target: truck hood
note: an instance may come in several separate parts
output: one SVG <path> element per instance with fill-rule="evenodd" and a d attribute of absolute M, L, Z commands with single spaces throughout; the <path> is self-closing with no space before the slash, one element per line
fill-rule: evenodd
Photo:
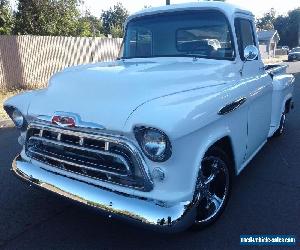
<path fill-rule="evenodd" d="M 121 130 L 130 114 L 141 105 L 154 99 L 163 97 L 185 91 L 190 91 L 198 89 L 222 84 L 235 78 L 232 69 L 233 62 L 202 59 L 196 61 L 189 58 L 171 59 L 162 58 L 158 59 L 138 59 L 86 65 L 69 68 L 53 76 L 49 84 L 48 88 L 33 97 L 27 113 L 33 116 L 46 116 L 51 117 L 57 112 L 76 113 L 82 121 L 98 124 L 109 130 Z"/>

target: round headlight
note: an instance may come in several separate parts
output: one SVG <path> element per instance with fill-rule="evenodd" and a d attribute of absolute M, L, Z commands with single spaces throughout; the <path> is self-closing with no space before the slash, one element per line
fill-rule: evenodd
<path fill-rule="evenodd" d="M 136 137 L 143 151 L 147 157 L 151 160 L 159 162 L 166 161 L 171 155 L 171 146 L 170 142 L 168 138 L 162 131 L 152 128 L 147 128 L 141 127 L 143 128 L 137 128 L 135 131 Z"/>
<path fill-rule="evenodd" d="M 15 109 L 12 114 L 11 117 L 14 123 L 17 128 L 22 128 L 22 127 L 24 124 L 24 118 L 22 114 L 19 110 Z"/>

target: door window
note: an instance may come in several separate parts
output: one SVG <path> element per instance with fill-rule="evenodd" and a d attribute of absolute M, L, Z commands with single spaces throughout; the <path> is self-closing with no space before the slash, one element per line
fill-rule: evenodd
<path fill-rule="evenodd" d="M 240 18 L 236 18 L 235 21 L 235 26 L 237 39 L 240 56 L 243 61 L 244 59 L 244 50 L 247 46 L 252 45 L 256 46 L 255 38 L 254 33 L 252 22 L 252 21 L 246 19 Z"/>

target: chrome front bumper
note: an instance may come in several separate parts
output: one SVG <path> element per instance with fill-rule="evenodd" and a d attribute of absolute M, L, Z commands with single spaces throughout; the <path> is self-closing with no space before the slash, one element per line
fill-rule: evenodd
<path fill-rule="evenodd" d="M 192 201 L 180 202 L 175 204 L 169 205 L 153 200 L 146 200 L 139 197 L 126 195 L 102 188 L 101 187 L 64 176 L 35 165 L 22 159 L 21 156 L 17 156 L 12 165 L 12 169 L 15 174 L 22 179 L 34 185 L 81 203 L 95 208 L 104 212 L 110 216 L 114 216 L 135 222 L 141 225 L 146 225 L 160 231 L 173 232 L 183 231 L 193 224 L 195 216 L 195 210 Z"/>

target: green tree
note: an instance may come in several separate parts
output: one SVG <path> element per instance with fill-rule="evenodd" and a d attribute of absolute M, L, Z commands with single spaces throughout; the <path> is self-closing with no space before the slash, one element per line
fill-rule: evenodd
<path fill-rule="evenodd" d="M 117 35 L 122 36 L 123 34 L 123 24 L 128 16 L 129 14 L 128 12 L 121 3 L 118 3 L 112 7 L 108 10 L 102 12 L 101 17 L 102 22 L 103 26 L 103 31 L 105 35 L 112 34 L 114 37 L 117 33 Z"/>
<path fill-rule="evenodd" d="M 289 34 L 288 36 L 289 30 L 288 28 L 289 24 L 289 20 L 288 16 L 284 16 L 280 15 L 274 21 L 274 29 L 278 31 L 280 38 L 279 45 L 283 46 L 284 45 L 289 45 Z"/>
<path fill-rule="evenodd" d="M 85 14 L 85 16 L 79 18 L 78 29 L 77 31 L 78 35 L 83 36 L 87 36 L 91 37 L 91 36 L 95 37 L 99 37 L 103 36 L 103 30 L 102 23 L 100 19 L 92 15 L 91 15 L 89 11 L 88 10 Z"/>
<path fill-rule="evenodd" d="M 80 2 L 77 0 L 19 0 L 17 11 L 15 16 L 16 20 L 15 29 L 15 33 L 20 34 L 43 35 L 70 36 L 74 36 L 78 35 L 78 23 L 80 15 L 78 8 Z"/>
<path fill-rule="evenodd" d="M 77 31 L 78 36 L 89 37 L 95 36 L 94 35 L 91 24 L 86 18 L 87 17 L 83 17 L 78 20 Z"/>
<path fill-rule="evenodd" d="M 289 20 L 289 24 L 288 28 L 289 32 L 288 34 L 290 37 L 289 43 L 290 47 L 295 47 L 299 45 L 300 47 L 300 7 L 298 8 L 293 10 L 288 13 Z"/>
<path fill-rule="evenodd" d="M 13 28 L 14 22 L 12 11 L 10 6 L 8 0 L 0 0 L 0 35 L 10 35 Z"/>
<path fill-rule="evenodd" d="M 274 27 L 278 32 L 280 36 L 280 40 L 279 45 L 287 45 L 292 48 L 297 46 L 300 45 L 300 7 L 289 12 L 287 16 L 278 16 L 274 21 Z"/>
<path fill-rule="evenodd" d="M 118 38 L 123 37 L 123 31 L 122 26 L 112 26 L 110 30 L 110 32 L 113 38 Z"/>
<path fill-rule="evenodd" d="M 274 24 L 273 26 L 276 17 L 276 13 L 274 9 L 273 8 L 267 13 L 265 13 L 263 17 L 258 19 L 257 20 L 256 24 L 258 29 L 265 30 L 270 30 L 274 29 Z"/>

